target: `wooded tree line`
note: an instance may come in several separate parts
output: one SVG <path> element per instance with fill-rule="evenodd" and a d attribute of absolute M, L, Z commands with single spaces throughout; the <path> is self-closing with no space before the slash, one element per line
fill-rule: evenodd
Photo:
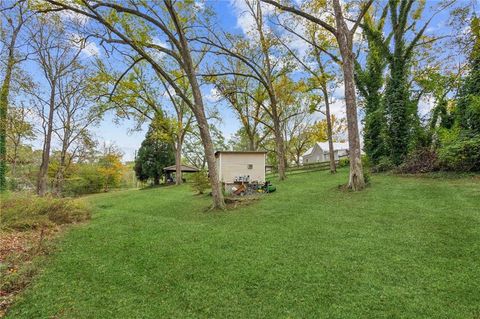
<path fill-rule="evenodd" d="M 7 1 L 1 13 L 14 19 L 6 19 L 2 29 L 3 54 L 8 58 L 4 68 L 1 96 L 2 118 L 27 116 L 32 109 L 38 110 L 43 147 L 36 187 L 39 194 L 46 193 L 53 137 L 58 143 L 59 168 L 55 174 L 55 189 L 61 192 L 68 165 L 83 161 L 81 153 L 92 140 L 87 131 L 106 112 L 114 112 L 118 119 L 134 119 L 140 128 L 144 123 L 150 125 L 137 165 L 137 176 L 158 181 L 161 167 L 156 164 L 143 165 L 154 153 L 166 155 L 152 157 L 177 165 L 176 182 L 182 182 L 180 164 L 187 163 L 208 169 L 214 208 L 224 208 L 223 195 L 216 170 L 214 153 L 215 149 L 267 150 L 270 163 L 276 166 L 280 180 L 285 179 L 287 166 L 301 164 L 301 155 L 316 141 L 329 141 L 331 172 L 335 172 L 333 141 L 349 141 L 350 189 L 360 190 L 365 186 L 361 139 L 363 133 L 363 148 L 371 165 L 377 170 L 392 169 L 411 170 L 415 168 L 478 169 L 478 119 L 479 27 L 469 2 L 445 1 L 430 3 L 423 1 L 404 0 L 340 2 L 310 0 L 298 5 L 293 1 L 259 0 L 237 0 L 251 26 L 242 33 L 223 30 L 208 3 L 190 0 L 124 1 L 81 0 L 77 2 L 46 0 L 30 4 L 26 1 Z M 217 129 L 221 115 L 217 107 L 230 107 L 242 126 L 228 142 Z M 467 32 L 458 35 L 429 31 L 431 20 L 441 13 Z M 36 82 L 22 76 L 21 64 L 36 63 L 43 71 L 42 90 L 36 89 Z M 82 54 L 91 42 L 98 44 L 104 54 L 92 63 L 82 63 Z M 25 129 L 21 138 L 12 138 L 12 154 L 19 154 L 22 145 L 21 140 L 31 138 L 33 130 Z M 16 81 L 27 99 L 8 98 Z M 333 115 L 332 107 L 343 104 L 345 119 Z M 0 173 L 5 177 L 5 141 L 1 141 L 0 150 L 3 155 Z M 421 107 L 428 102 L 434 106 L 427 114 L 421 114 Z M 16 171 L 18 158 L 10 162 L 9 175 Z M 206 96 L 203 86 L 211 87 L 215 99 Z M 454 60 L 452 56 L 464 56 L 466 61 Z M 70 39 L 61 40 L 68 29 Z M 25 45 L 27 37 L 32 37 L 32 44 Z M 364 124 L 361 133 L 359 119 Z"/>
<path fill-rule="evenodd" d="M 3 76 L 1 101 L 2 117 L 2 176 L 1 180 L 2 188 L 34 190 L 40 197 L 50 192 L 57 195 L 85 193 L 104 190 L 119 184 L 125 166 L 120 162 L 122 154 L 116 149 L 106 145 L 100 146 L 89 129 L 100 121 L 103 112 L 94 101 L 95 95 L 90 84 L 93 70 L 85 57 L 86 43 L 84 39 L 71 34 L 58 14 L 43 15 L 33 10 L 28 1 L 2 1 L 2 57 L 6 56 L 6 62 L 2 67 Z M 35 74 L 29 71 L 35 69 Z M 33 141 L 38 145 L 32 146 Z"/>

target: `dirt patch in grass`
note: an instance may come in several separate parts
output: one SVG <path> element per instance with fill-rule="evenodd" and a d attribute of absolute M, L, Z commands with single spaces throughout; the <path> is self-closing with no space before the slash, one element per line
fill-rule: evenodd
<path fill-rule="evenodd" d="M 232 210 L 237 208 L 240 207 L 248 206 L 254 203 L 259 201 L 263 196 L 264 195 L 249 195 L 245 196 L 230 196 L 225 198 L 225 202 L 227 207 L 227 210 Z"/>

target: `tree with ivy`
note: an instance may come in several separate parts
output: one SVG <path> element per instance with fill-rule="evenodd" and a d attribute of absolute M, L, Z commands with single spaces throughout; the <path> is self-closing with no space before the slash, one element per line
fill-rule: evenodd
<path fill-rule="evenodd" d="M 387 61 L 378 42 L 385 43 L 390 40 L 382 35 L 388 11 L 388 6 L 385 6 L 376 22 L 371 10 L 364 16 L 363 32 L 367 41 L 368 50 L 364 69 L 357 60 L 355 64 L 355 78 L 357 87 L 360 94 L 364 100 L 364 109 L 365 113 L 364 122 L 364 150 L 370 160 L 374 165 L 378 164 L 381 159 L 387 155 L 385 142 L 386 138 L 385 115 L 385 110 L 382 101 L 383 96 L 382 89 L 385 83 L 384 72 L 387 66 Z"/>
<path fill-rule="evenodd" d="M 471 22 L 470 28 L 473 45 L 470 52 L 468 64 L 469 64 L 469 73 L 465 78 L 460 89 L 455 115 L 456 124 L 460 129 L 463 136 L 467 137 L 469 136 L 480 135 L 480 18 L 474 17 Z"/>

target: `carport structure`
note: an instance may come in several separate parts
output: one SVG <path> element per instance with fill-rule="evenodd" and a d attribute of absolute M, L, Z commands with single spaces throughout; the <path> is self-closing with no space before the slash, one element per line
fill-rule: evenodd
<path fill-rule="evenodd" d="M 172 165 L 172 166 L 165 167 L 163 170 L 165 174 L 165 182 L 166 184 L 170 183 L 174 183 L 175 181 L 176 176 L 174 176 L 176 171 L 176 165 Z M 181 165 L 181 170 L 182 174 L 185 173 L 193 173 L 198 172 L 201 170 L 197 168 L 192 166 L 185 165 Z"/>

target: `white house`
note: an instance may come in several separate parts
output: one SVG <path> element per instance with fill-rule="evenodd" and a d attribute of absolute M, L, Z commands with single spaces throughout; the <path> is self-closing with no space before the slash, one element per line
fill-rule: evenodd
<path fill-rule="evenodd" d="M 228 184 L 232 184 L 244 182 L 252 182 L 256 181 L 260 183 L 265 183 L 266 152 L 262 151 L 247 151 L 243 152 L 233 151 L 217 151 L 215 154 L 218 173 L 219 173 L 219 180 L 223 183 Z"/>
<path fill-rule="evenodd" d="M 329 161 L 329 146 L 328 142 L 318 142 L 303 154 L 302 159 L 302 163 L 306 164 Z M 335 160 L 337 160 L 341 157 L 347 156 L 349 147 L 347 143 L 333 143 L 334 155 Z"/>

